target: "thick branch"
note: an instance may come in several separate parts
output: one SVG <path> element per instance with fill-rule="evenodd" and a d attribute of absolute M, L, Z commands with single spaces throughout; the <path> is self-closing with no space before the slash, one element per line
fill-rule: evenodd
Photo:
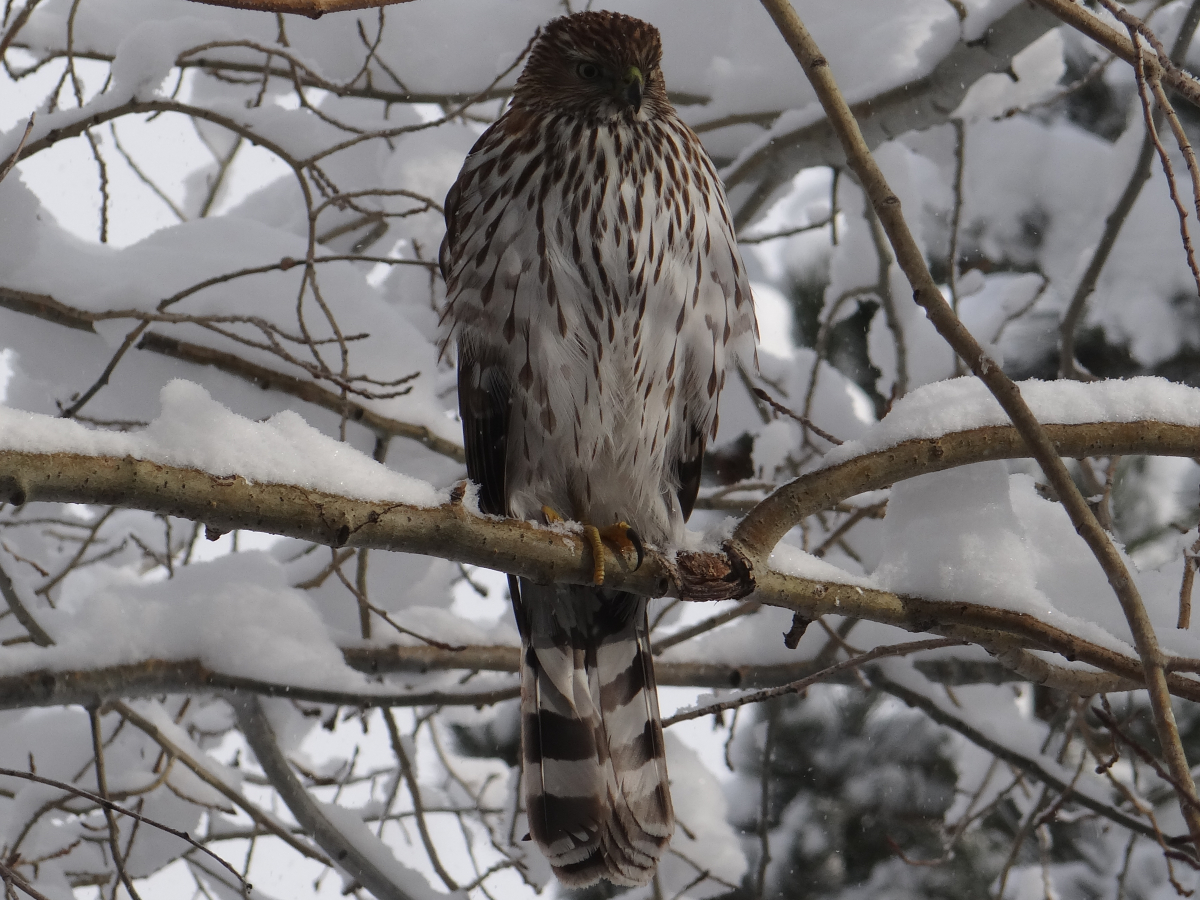
<path fill-rule="evenodd" d="M 905 132 L 926 129 L 946 123 L 969 89 L 983 75 L 1009 70 L 1013 57 L 1056 24 L 1053 17 L 1021 3 L 994 22 L 980 40 L 958 43 L 928 75 L 852 105 L 869 147 L 875 147 Z M 802 169 L 815 166 L 844 164 L 845 156 L 827 117 L 813 123 L 773 137 L 770 143 L 740 161 L 724 173 L 738 229 L 749 223 L 776 191 Z"/>
<path fill-rule="evenodd" d="M 365 688 L 361 691 L 325 689 L 258 679 L 216 671 L 199 660 L 149 660 L 93 669 L 61 670 L 42 669 L 0 677 L 0 709 L 96 704 L 176 693 L 220 693 L 232 691 L 316 703 L 360 707 L 484 706 L 516 697 L 516 686 L 489 689 L 427 690 Z M 519 649 L 508 646 L 483 646 L 451 651 L 426 646 L 346 647 L 342 652 L 348 665 L 368 674 L 450 671 L 489 671 L 515 674 L 519 667 Z M 776 664 L 744 665 L 656 660 L 656 680 L 660 685 L 717 688 L 760 688 L 780 686 L 811 674 L 816 668 L 813 660 Z M 997 665 L 982 676 L 993 682 L 1002 671 Z"/>
<path fill-rule="evenodd" d="M 275 734 L 260 702 L 252 696 L 232 695 L 229 700 L 237 713 L 240 729 L 267 777 L 297 821 L 321 848 L 343 869 L 381 900 L 412 900 L 412 895 L 393 880 L 390 873 L 378 864 L 378 854 L 370 854 L 353 839 L 348 839 L 337 823 L 330 820 L 325 809 L 315 801 L 292 771 L 278 744 Z M 381 844 L 378 848 L 389 856 L 392 852 Z"/>
<path fill-rule="evenodd" d="M 544 582 L 590 583 L 592 568 L 589 550 L 579 536 L 518 521 L 479 517 L 455 502 L 432 508 L 362 501 L 288 485 L 250 484 L 239 477 L 222 477 L 147 461 L 66 454 L 41 454 L 0 451 L 0 495 L 15 501 L 37 500 L 114 504 L 193 519 L 221 531 L 251 529 L 332 545 L 349 545 L 427 554 L 522 575 Z M 1030 647 L 1051 650 L 1141 683 L 1136 661 L 1051 628 L 1033 618 L 986 607 L 901 598 L 897 595 L 779 575 L 762 566 L 756 574 L 760 600 L 808 615 L 839 614 L 899 625 L 913 631 L 933 630 L 1001 652 Z M 924 472 L 985 460 L 1016 457 L 1028 452 L 1012 426 L 995 426 L 929 440 L 910 441 L 799 479 L 767 501 L 762 548 L 774 545 L 773 532 L 849 496 Z M 1152 452 L 1191 456 L 1200 442 L 1200 429 L 1162 423 L 1049 426 L 1059 452 L 1071 457 Z M 610 553 L 605 562 L 610 584 L 647 595 L 666 595 L 672 586 L 668 568 L 654 553 L 635 571 L 631 559 L 618 559 Z M 10 685 L 28 703 L 80 702 L 95 685 L 72 687 L 69 673 L 60 677 L 39 672 L 21 686 Z M 178 684 L 227 688 L 250 686 L 200 669 L 179 674 Z M 729 684 L 728 668 L 721 671 L 690 673 L 687 684 Z M 135 673 L 112 673 L 126 687 L 101 693 L 102 698 L 137 695 Z M 515 663 L 462 658 L 456 667 L 513 669 Z M 1172 673 L 1169 687 L 1180 696 L 1194 696 L 1196 683 Z M 396 669 L 384 661 L 385 650 L 374 662 L 353 662 L 359 668 Z M 345 695 L 333 692 L 309 698 L 319 702 L 348 703 Z M 143 672 L 157 690 L 163 690 L 161 675 Z M 414 702 L 410 693 L 395 702 Z"/>
<path fill-rule="evenodd" d="M 883 488 L 910 477 L 983 461 L 1019 458 L 1030 455 L 1024 440 L 1012 425 L 985 427 L 929 439 L 911 440 L 854 458 L 840 464 L 799 477 L 776 491 L 748 514 L 735 531 L 735 538 L 753 558 L 767 554 L 789 530 L 809 516 L 832 507 L 858 494 Z M 1196 456 L 1200 428 L 1150 421 L 1072 425 L 1047 424 L 1043 426 L 1057 454 L 1069 458 L 1139 454 L 1189 457 Z"/>
<path fill-rule="evenodd" d="M 359 500 L 289 485 L 247 482 L 239 476 L 224 476 L 142 460 L 63 453 L 27 453 L 0 449 L 0 496 L 18 504 L 28 501 L 74 502 L 121 506 L 181 517 L 205 524 L 222 533 L 242 528 L 335 546 L 356 546 L 424 554 L 507 572 L 544 582 L 592 583 L 590 550 L 580 536 L 515 520 L 482 517 L 453 502 L 432 508 Z M 786 531 L 807 515 L 832 507 L 848 497 L 920 474 L 981 461 L 1022 457 L 1029 454 L 1013 426 L 993 426 L 927 440 L 907 441 L 798 479 L 774 494 L 739 527 L 736 538 L 753 558 L 763 557 Z M 1200 445 L 1200 428 L 1157 422 L 1048 425 L 1057 453 L 1070 457 L 1142 454 L 1193 456 Z M 607 578 L 612 586 L 650 596 L 665 596 L 672 588 L 668 570 L 653 553 L 635 570 L 633 557 L 619 559 L 606 549 Z"/>

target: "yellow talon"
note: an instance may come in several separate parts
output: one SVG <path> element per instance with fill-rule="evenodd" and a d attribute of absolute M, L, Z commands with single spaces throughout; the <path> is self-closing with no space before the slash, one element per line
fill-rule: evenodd
<path fill-rule="evenodd" d="M 613 545 L 621 556 L 630 549 L 637 552 L 637 568 L 643 563 L 644 547 L 639 535 L 624 521 L 601 528 L 588 524 L 583 524 L 584 537 L 592 551 L 593 557 L 593 581 L 596 586 L 603 585 L 605 578 L 604 543 L 606 541 Z M 547 524 L 556 524 L 564 521 L 563 517 L 555 510 L 547 505 L 542 505 L 541 510 Z"/>
<path fill-rule="evenodd" d="M 601 537 L 619 549 L 622 554 L 630 550 L 638 550 L 638 543 L 635 539 L 637 533 L 625 522 L 623 521 L 598 530 Z"/>
<path fill-rule="evenodd" d="M 641 565 L 644 555 L 644 546 L 636 531 L 625 522 L 620 522 L 600 529 L 590 525 L 584 525 L 585 535 L 592 549 L 594 560 L 593 579 L 596 586 L 604 583 L 605 572 L 603 542 L 607 541 L 615 547 L 622 556 L 629 550 L 637 551 L 637 569 Z"/>
<path fill-rule="evenodd" d="M 596 585 L 603 585 L 605 576 L 604 550 L 600 531 L 595 526 L 584 524 L 584 534 L 592 550 L 593 556 L 593 580 Z"/>

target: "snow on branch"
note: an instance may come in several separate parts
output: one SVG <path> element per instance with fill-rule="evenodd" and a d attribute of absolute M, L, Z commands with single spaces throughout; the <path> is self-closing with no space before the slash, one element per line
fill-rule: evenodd
<path fill-rule="evenodd" d="M 855 98 L 852 108 L 871 149 L 907 131 L 927 129 L 949 121 L 970 87 L 985 74 L 1010 70 L 1014 56 L 1056 25 L 1053 17 L 1034 7 L 1019 3 L 986 27 L 986 40 L 958 42 L 922 77 L 867 98 Z M 790 111 L 780 116 L 765 134 L 724 172 L 738 227 L 745 227 L 763 210 L 779 188 L 804 168 L 820 165 L 842 166 L 846 158 L 828 118 L 819 107 Z"/>

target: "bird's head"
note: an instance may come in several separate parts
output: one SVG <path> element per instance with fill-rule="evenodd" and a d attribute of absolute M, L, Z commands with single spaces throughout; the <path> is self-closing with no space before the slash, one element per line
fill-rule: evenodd
<path fill-rule="evenodd" d="M 513 106 L 536 112 L 566 113 L 591 121 L 646 120 L 670 109 L 661 72 L 661 40 L 657 28 L 636 18 L 610 12 L 581 12 L 549 22 L 536 38 L 514 94 Z"/>

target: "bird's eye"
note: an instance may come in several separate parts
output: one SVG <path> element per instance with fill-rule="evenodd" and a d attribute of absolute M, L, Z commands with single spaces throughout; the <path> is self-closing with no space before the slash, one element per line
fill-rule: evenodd
<path fill-rule="evenodd" d="M 599 68 L 594 64 L 585 62 L 580 64 L 577 68 L 577 73 L 581 79 L 589 80 L 597 78 L 600 74 Z"/>

